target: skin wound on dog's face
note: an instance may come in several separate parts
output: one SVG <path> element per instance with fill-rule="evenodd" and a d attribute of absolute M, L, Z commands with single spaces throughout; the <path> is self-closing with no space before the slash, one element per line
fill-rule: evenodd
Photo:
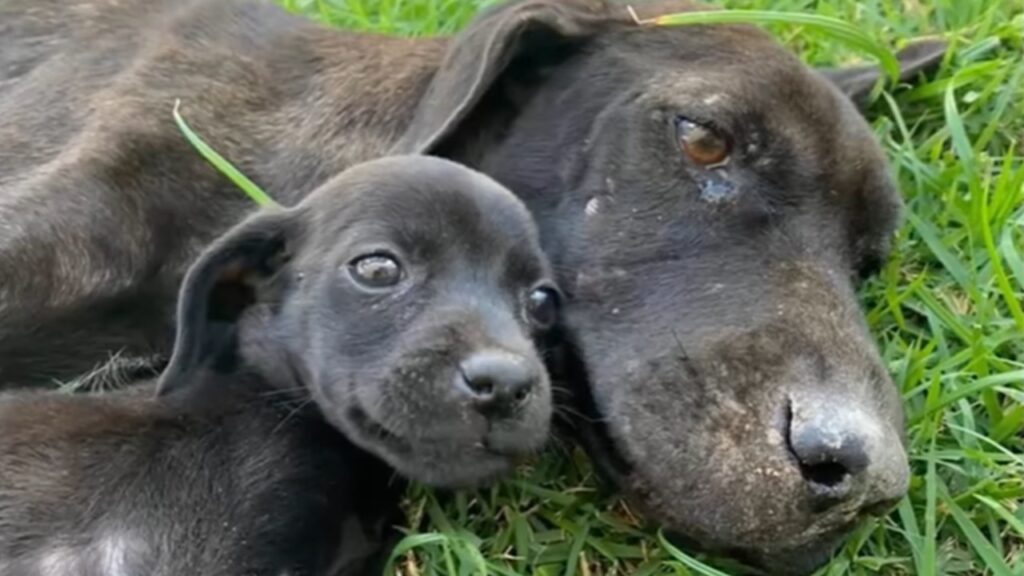
<path fill-rule="evenodd" d="M 137 352 L 168 351 L 172 295 L 188 262 L 251 207 L 184 142 L 169 116 L 168 85 L 182 98 L 184 114 L 212 145 L 286 204 L 292 204 L 349 165 L 393 150 L 444 155 L 494 176 L 526 202 L 567 293 L 567 322 L 579 352 L 567 375 L 579 397 L 577 424 L 593 457 L 654 522 L 692 542 L 747 558 L 784 573 L 807 572 L 864 516 L 902 494 L 906 477 L 898 400 L 866 332 L 854 295 L 855 277 L 883 259 L 900 205 L 878 147 L 848 98 L 862 99 L 879 75 L 872 67 L 814 73 L 756 29 L 729 25 L 639 29 L 623 5 L 592 0 L 511 1 L 488 10 L 453 39 L 390 39 L 321 28 L 261 2 L 88 2 L 72 13 L 60 2 L 13 0 L 3 37 L 0 95 L 0 186 L 0 218 L 17 223 L 0 242 L 0 280 L 10 297 L 0 300 L 0 386 L 79 373 L 121 347 Z M 900 54 L 904 82 L 942 58 L 942 42 L 914 43 Z M 641 18 L 693 8 L 689 2 L 633 2 Z"/>
<path fill-rule="evenodd" d="M 284 392 L 301 390 L 325 418 L 355 444 L 377 456 L 409 478 L 447 487 L 477 484 L 507 471 L 518 459 L 541 448 L 547 437 L 552 409 L 550 383 L 535 341 L 546 338 L 557 322 L 559 299 L 531 217 L 521 202 L 491 179 L 448 161 L 424 157 L 382 158 L 354 167 L 323 185 L 295 208 L 260 213 L 224 236 L 199 259 L 186 278 L 179 307 L 179 338 L 170 364 L 161 379 L 161 395 L 204 401 L 209 388 L 204 374 L 255 371 Z"/>

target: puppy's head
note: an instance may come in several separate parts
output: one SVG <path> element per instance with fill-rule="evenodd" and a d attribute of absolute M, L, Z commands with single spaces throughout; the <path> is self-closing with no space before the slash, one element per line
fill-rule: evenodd
<path fill-rule="evenodd" d="M 539 449 L 547 436 L 551 411 L 550 385 L 535 344 L 545 340 L 557 321 L 559 298 L 527 210 L 511 193 L 483 175 L 444 160 L 422 157 L 393 157 L 356 166 L 321 187 L 294 209 L 263 211 L 231 230 L 202 255 L 186 277 L 179 304 L 178 336 L 171 363 L 161 378 L 160 395 L 190 395 L 221 376 L 254 372 L 274 386 L 312 400 L 319 412 L 353 441 L 413 479 L 447 487 L 473 484 L 507 470 L 519 455 Z"/>

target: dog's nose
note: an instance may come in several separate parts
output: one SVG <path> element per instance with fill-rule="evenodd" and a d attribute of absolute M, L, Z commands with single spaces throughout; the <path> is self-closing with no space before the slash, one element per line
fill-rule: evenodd
<path fill-rule="evenodd" d="M 486 415 L 502 417 L 510 415 L 527 400 L 539 380 L 539 375 L 531 362 L 525 357 L 506 351 L 489 350 L 475 353 L 460 364 L 463 391 L 470 396 L 475 406 Z"/>
<path fill-rule="evenodd" d="M 805 426 L 795 432 L 791 437 L 791 448 L 798 461 L 802 476 L 816 495 L 822 496 L 829 500 L 838 500 L 846 497 L 853 484 L 852 480 L 866 469 L 868 461 L 863 440 L 854 430 L 831 430 L 814 426 Z"/>
<path fill-rule="evenodd" d="M 828 508 L 841 503 L 856 501 L 861 510 L 870 511 L 898 499 L 905 491 L 909 475 L 904 447 L 895 432 L 880 426 L 854 403 L 829 402 L 812 408 L 804 404 L 799 414 L 795 413 L 789 424 L 788 437 L 789 449 L 796 458 L 802 476 L 808 487 L 813 502 L 817 508 Z"/>

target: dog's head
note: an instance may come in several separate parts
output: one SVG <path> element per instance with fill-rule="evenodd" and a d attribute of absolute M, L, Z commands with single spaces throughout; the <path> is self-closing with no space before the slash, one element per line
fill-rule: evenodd
<path fill-rule="evenodd" d="M 586 0 L 535 0 L 509 3 L 484 14 L 454 41 L 398 148 L 456 157 L 496 177 L 523 198 L 539 222 L 543 242 L 567 294 L 566 323 L 577 346 L 579 363 L 571 373 L 588 417 L 577 421 L 592 457 L 650 517 L 679 536 L 785 573 L 804 573 L 825 560 L 838 541 L 866 514 L 885 509 L 906 492 L 908 480 L 900 399 L 869 337 L 855 294 L 856 284 L 884 260 L 902 205 L 878 144 L 855 106 L 880 77 L 874 67 L 815 72 L 762 32 L 749 26 L 689 26 L 665 29 L 638 25 L 625 6 Z M 930 42 L 901 52 L 904 79 L 936 61 L 945 46 Z M 686 3 L 637 4 L 640 18 L 693 7 Z"/>
<path fill-rule="evenodd" d="M 410 478 L 445 487 L 472 484 L 506 471 L 519 456 L 538 449 L 547 438 L 551 408 L 549 381 L 534 343 L 553 328 L 558 316 L 559 297 L 538 244 L 534 225 L 522 203 L 488 177 L 444 160 L 421 157 L 386 158 L 357 166 L 328 182 L 293 209 L 263 211 L 234 228 L 206 251 L 188 273 L 181 293 L 177 343 L 170 363 L 160 381 L 160 395 L 190 395 L 209 376 L 257 374 L 286 395 L 291 392 L 311 399 L 321 414 L 356 444 L 373 453 Z"/>

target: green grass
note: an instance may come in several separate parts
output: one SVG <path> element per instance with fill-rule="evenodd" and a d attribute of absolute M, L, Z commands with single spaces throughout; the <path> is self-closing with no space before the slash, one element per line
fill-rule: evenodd
<path fill-rule="evenodd" d="M 863 289 L 865 309 L 883 354 L 905 398 L 913 472 L 911 493 L 889 517 L 865 524 L 821 574 L 829 576 L 879 574 L 959 574 L 1024 575 L 1024 263 L 1024 60 L 1021 56 L 1024 14 L 1020 0 L 723 0 L 718 4 L 736 9 L 801 11 L 851 21 L 872 37 L 894 48 L 911 36 L 944 34 L 954 43 L 954 54 L 932 81 L 881 95 L 868 114 L 900 180 L 910 210 L 892 257 L 882 274 Z M 458 494 L 443 503 L 431 492 L 415 488 L 409 496 L 410 534 L 397 551 L 395 573 L 406 575 L 518 574 L 569 575 L 721 574 L 730 571 L 727 564 L 711 570 L 643 528 L 625 504 L 600 493 L 585 458 L 576 450 L 560 447 L 510 480 L 488 490 Z M 484 2 L 451 0 L 281 0 L 291 8 L 339 26 L 409 35 L 452 33 L 462 26 Z M 777 37 L 813 64 L 843 63 L 859 55 L 819 34 L 805 34 L 795 26 L 770 25 Z"/>

